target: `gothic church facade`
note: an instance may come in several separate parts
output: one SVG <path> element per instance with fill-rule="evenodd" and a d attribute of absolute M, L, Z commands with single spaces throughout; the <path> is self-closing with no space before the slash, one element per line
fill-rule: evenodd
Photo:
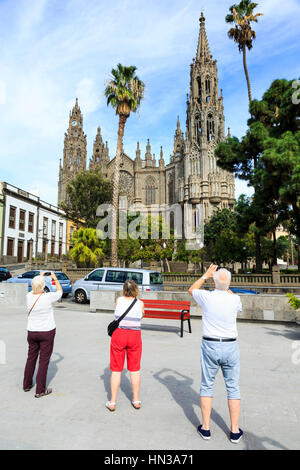
<path fill-rule="evenodd" d="M 196 57 L 192 61 L 190 75 L 190 92 L 187 96 L 186 111 L 186 129 L 183 133 L 178 117 L 174 140 L 174 150 L 169 163 L 165 163 L 162 147 L 158 160 L 152 152 L 150 141 L 147 142 L 145 155 L 142 159 L 140 146 L 138 142 L 134 159 L 123 151 L 121 159 L 120 174 L 120 194 L 126 195 L 129 201 L 149 206 L 154 204 L 163 205 L 182 204 L 201 205 L 204 219 L 208 219 L 216 208 L 233 208 L 235 201 L 235 186 L 234 175 L 217 167 L 214 151 L 219 143 L 225 140 L 225 124 L 222 89 L 219 95 L 218 71 L 217 63 L 211 55 L 205 27 L 205 18 L 201 12 L 199 37 Z M 66 200 L 66 186 L 81 170 L 86 169 L 87 161 L 86 138 L 83 129 L 83 117 L 77 101 L 69 117 L 69 128 L 65 135 L 63 161 L 59 164 L 58 203 Z M 90 171 L 100 171 L 103 176 L 112 179 L 114 171 L 115 158 L 110 159 L 108 143 L 103 141 L 100 126 L 98 128 L 89 165 Z"/>

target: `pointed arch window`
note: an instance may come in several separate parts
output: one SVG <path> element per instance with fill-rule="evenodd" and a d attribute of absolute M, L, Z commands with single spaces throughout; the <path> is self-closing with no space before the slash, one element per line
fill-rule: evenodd
<path fill-rule="evenodd" d="M 156 187 L 155 180 L 153 177 L 149 177 L 146 181 L 146 205 L 156 204 Z"/>
<path fill-rule="evenodd" d="M 168 185 L 168 201 L 170 205 L 173 204 L 174 200 L 174 181 L 172 176 L 169 176 Z"/>
<path fill-rule="evenodd" d="M 205 84 L 205 90 L 207 95 L 209 95 L 211 92 L 211 82 L 209 77 L 206 77 Z"/>
<path fill-rule="evenodd" d="M 198 95 L 201 102 L 202 90 L 202 82 L 201 77 L 199 77 L 197 78 L 198 90 Z"/>
<path fill-rule="evenodd" d="M 215 134 L 215 127 L 213 118 L 212 114 L 209 114 L 207 118 L 207 140 L 210 141 L 211 141 Z"/>
<path fill-rule="evenodd" d="M 77 152 L 77 158 L 76 162 L 78 166 L 80 165 L 81 161 L 81 154 L 79 149 Z"/>

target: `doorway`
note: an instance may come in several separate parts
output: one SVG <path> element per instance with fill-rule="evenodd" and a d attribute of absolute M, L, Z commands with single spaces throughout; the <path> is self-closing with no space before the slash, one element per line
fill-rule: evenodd
<path fill-rule="evenodd" d="M 24 244 L 24 242 L 22 241 L 18 241 L 18 248 L 17 255 L 18 263 L 22 263 L 23 261 Z"/>

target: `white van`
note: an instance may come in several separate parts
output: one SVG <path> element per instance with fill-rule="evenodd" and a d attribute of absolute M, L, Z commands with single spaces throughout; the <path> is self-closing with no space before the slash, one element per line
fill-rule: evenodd
<path fill-rule="evenodd" d="M 124 282 L 127 280 L 134 280 L 141 291 L 164 291 L 163 282 L 163 278 L 161 272 L 141 269 L 119 268 L 97 268 L 90 273 L 84 278 L 77 281 L 73 284 L 72 295 L 77 303 L 85 303 L 90 300 L 90 290 L 122 290 Z"/>

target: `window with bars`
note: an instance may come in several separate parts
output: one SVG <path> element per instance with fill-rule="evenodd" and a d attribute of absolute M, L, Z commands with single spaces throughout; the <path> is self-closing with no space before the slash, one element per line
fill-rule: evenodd
<path fill-rule="evenodd" d="M 12 206 L 10 206 L 9 219 L 9 228 L 15 229 L 16 219 L 16 208 Z"/>
<path fill-rule="evenodd" d="M 28 224 L 28 232 L 33 233 L 34 229 L 34 215 L 33 213 L 29 213 Z"/>
<path fill-rule="evenodd" d="M 20 210 L 19 225 L 19 229 L 20 231 L 24 231 L 25 229 L 25 212 L 24 210 Z"/>

